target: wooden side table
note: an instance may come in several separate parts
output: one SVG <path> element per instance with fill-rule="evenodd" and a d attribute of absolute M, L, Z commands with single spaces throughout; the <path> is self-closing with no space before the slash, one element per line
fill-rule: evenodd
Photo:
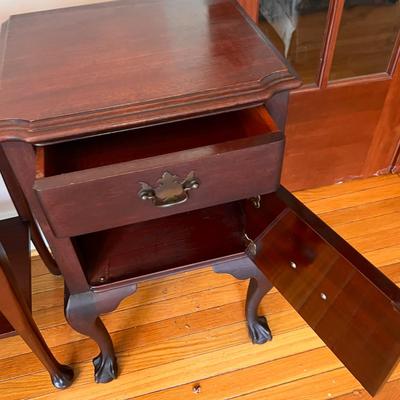
<path fill-rule="evenodd" d="M 5 332 L 6 325 L 5 320 L 13 326 L 16 331 L 24 340 L 49 372 L 53 385 L 59 389 L 64 389 L 71 385 L 73 378 L 73 371 L 70 367 L 59 364 L 46 344 L 40 332 L 31 315 L 30 306 L 30 255 L 28 226 L 18 218 L 0 221 L 0 285 L 1 289 L 0 300 L 0 311 L 2 314 L 4 322 L 0 326 L 3 336 L 14 333 L 11 331 Z"/>
<path fill-rule="evenodd" d="M 212 264 L 216 272 L 232 274 L 240 279 L 250 279 L 246 310 L 249 333 L 253 343 L 266 343 L 272 336 L 267 321 L 256 313 L 261 299 L 273 284 L 371 393 L 375 393 L 390 373 L 400 356 L 400 290 L 330 229 L 279 184 L 284 147 L 284 130 L 290 90 L 301 84 L 285 61 L 233 0 L 130 0 L 16 16 L 2 27 L 3 66 L 0 83 L 0 134 L 1 158 L 8 186 L 19 193 L 46 237 L 68 288 L 65 307 L 67 319 L 76 330 L 93 338 L 99 345 L 100 353 L 94 360 L 96 382 L 107 382 L 117 377 L 117 364 L 111 339 L 100 318 L 100 314 L 114 310 L 123 298 L 133 293 L 138 281 Z"/>

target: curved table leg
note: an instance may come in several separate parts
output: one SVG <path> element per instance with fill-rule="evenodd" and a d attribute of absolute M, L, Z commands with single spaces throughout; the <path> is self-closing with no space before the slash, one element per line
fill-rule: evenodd
<path fill-rule="evenodd" d="M 272 335 L 269 327 L 266 318 L 258 315 L 258 308 L 262 299 L 269 291 L 273 286 L 268 280 L 248 257 L 241 257 L 239 259 L 215 265 L 213 268 L 214 272 L 219 273 L 226 273 L 230 274 L 236 278 L 241 280 L 250 279 L 246 300 L 246 316 L 249 333 L 250 338 L 254 344 L 262 344 L 268 341 L 272 340 Z"/>
<path fill-rule="evenodd" d="M 74 376 L 73 371 L 70 367 L 58 363 L 45 342 L 37 326 L 34 321 L 21 293 L 19 291 L 16 283 L 8 270 L 9 266 L 5 251 L 0 243 L 0 285 L 1 289 L 0 304 L 0 311 L 24 340 L 32 350 L 49 372 L 53 385 L 59 389 L 64 389 L 71 385 Z"/>
<path fill-rule="evenodd" d="M 124 298 L 136 291 L 136 285 L 130 285 L 97 292 L 93 291 L 70 295 L 67 291 L 66 296 L 65 315 L 70 325 L 79 332 L 89 337 L 95 341 L 99 347 L 101 353 L 93 359 L 95 371 L 95 381 L 98 383 L 106 383 L 116 378 L 118 374 L 118 367 L 112 340 L 105 326 L 99 317 L 101 314 L 113 311 Z"/>

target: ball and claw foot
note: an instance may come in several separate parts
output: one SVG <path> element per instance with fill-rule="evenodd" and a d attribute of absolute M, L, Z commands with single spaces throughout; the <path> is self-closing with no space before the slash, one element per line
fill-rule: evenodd
<path fill-rule="evenodd" d="M 104 358 L 101 352 L 98 356 L 93 359 L 93 364 L 95 368 L 95 379 L 96 383 L 106 383 L 111 381 L 117 378 L 118 370 L 117 361 L 115 357 L 108 356 Z"/>
<path fill-rule="evenodd" d="M 259 316 L 256 320 L 252 322 L 248 322 L 248 326 L 249 334 L 253 344 L 263 344 L 267 342 L 272 340 L 272 335 L 266 319 L 265 317 Z"/>
<path fill-rule="evenodd" d="M 74 375 L 73 369 L 70 367 L 65 365 L 61 365 L 60 370 L 61 374 L 59 375 L 52 375 L 51 378 L 52 383 L 55 388 L 60 389 L 65 389 L 67 388 L 71 385 L 73 381 Z"/>

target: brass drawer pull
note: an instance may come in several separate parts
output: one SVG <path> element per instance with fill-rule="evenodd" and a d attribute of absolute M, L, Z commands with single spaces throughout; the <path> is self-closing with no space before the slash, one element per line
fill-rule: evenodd
<path fill-rule="evenodd" d="M 193 171 L 190 172 L 185 179 L 181 180 L 178 176 L 172 174 L 167 171 L 162 174 L 162 177 L 157 182 L 158 186 L 154 188 L 145 182 L 140 182 L 141 186 L 138 196 L 144 201 L 151 200 L 156 207 L 168 207 L 183 203 L 189 198 L 188 192 L 193 189 L 198 189 L 200 185 L 198 178 L 196 178 Z"/>

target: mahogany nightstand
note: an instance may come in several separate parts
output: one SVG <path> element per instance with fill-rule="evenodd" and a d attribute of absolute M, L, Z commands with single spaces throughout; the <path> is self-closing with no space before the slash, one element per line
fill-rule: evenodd
<path fill-rule="evenodd" d="M 280 55 L 233 0 L 129 0 L 16 16 L 3 26 L 0 107 L 1 168 L 11 192 L 29 211 L 26 218 L 42 229 L 67 285 L 65 310 L 68 321 L 77 330 L 96 340 L 102 352 L 94 359 L 96 382 L 107 382 L 117 376 L 117 365 L 111 339 L 98 315 L 114 310 L 122 299 L 134 292 L 138 281 L 212 264 L 216 272 L 230 273 L 240 279 L 250 279 L 246 308 L 250 337 L 254 343 L 264 343 L 272 338 L 265 318 L 257 315 L 257 305 L 273 284 L 372 394 L 386 379 L 400 355 L 400 290 L 280 185 L 288 91 L 301 84 Z"/>

